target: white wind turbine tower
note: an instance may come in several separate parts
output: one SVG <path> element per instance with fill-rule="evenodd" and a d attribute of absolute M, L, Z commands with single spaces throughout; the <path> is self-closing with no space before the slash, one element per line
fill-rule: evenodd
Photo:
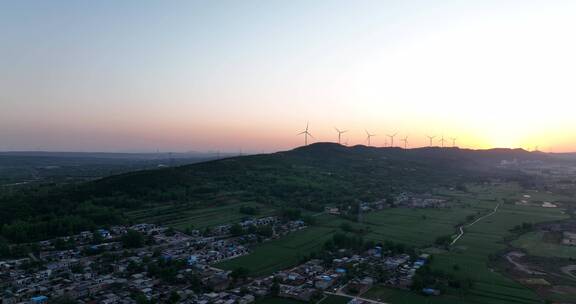
<path fill-rule="evenodd" d="M 371 144 L 371 137 L 377 136 L 374 134 L 370 134 L 366 129 L 365 131 L 367 135 L 367 142 L 369 147 Z"/>
<path fill-rule="evenodd" d="M 441 147 L 444 148 L 444 146 L 445 140 L 443 135 L 440 140 L 439 140 L 441 144 Z"/>
<path fill-rule="evenodd" d="M 338 135 L 338 144 L 341 144 L 341 135 L 349 131 L 347 130 L 340 130 L 337 128 L 333 128 L 337 131 Z"/>
<path fill-rule="evenodd" d="M 427 136 L 429 135 L 425 136 L 429 139 L 429 147 L 432 147 L 433 145 L 433 139 L 437 137 L 435 136 Z"/>
<path fill-rule="evenodd" d="M 309 134 L 309 124 L 307 121 L 306 128 L 306 129 L 297 135 L 301 135 L 304 134 L 305 138 L 305 146 L 309 145 L 308 144 L 308 136 L 312 137 L 313 138 L 314 138 L 310 132 Z"/>
<path fill-rule="evenodd" d="M 390 147 L 394 147 L 394 137 L 398 134 L 396 133 L 395 133 L 391 135 L 387 135 L 391 140 Z"/>
<path fill-rule="evenodd" d="M 456 147 L 456 142 L 457 138 L 454 137 L 449 139 L 453 140 L 452 141 L 452 147 Z"/>
<path fill-rule="evenodd" d="M 404 142 L 404 149 L 407 149 L 408 140 L 408 136 L 406 136 L 400 140 L 403 142 Z"/>

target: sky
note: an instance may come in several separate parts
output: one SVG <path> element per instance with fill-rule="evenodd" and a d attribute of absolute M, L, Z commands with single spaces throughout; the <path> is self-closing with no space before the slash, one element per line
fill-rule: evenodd
<path fill-rule="evenodd" d="M 427 135 L 447 138 L 457 138 L 457 146 L 470 148 L 517 147 L 555 152 L 576 151 L 576 1 L 485 0 L 481 1 L 249 1 L 58 1 L 0 0 L 0 150 L 96 151 L 224 151 L 265 152 L 289 149 L 304 144 L 304 136 L 296 136 L 308 125 L 314 141 L 337 141 L 336 128 L 350 130 L 341 137 L 347 145 L 366 144 L 366 130 L 376 135 L 370 142 L 377 147 L 391 143 L 386 134 L 397 134 L 394 145 L 403 145 L 399 139 L 407 135 L 409 147 L 428 146 Z"/>

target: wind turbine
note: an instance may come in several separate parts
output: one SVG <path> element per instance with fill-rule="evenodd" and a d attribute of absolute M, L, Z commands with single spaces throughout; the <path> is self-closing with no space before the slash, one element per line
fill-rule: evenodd
<path fill-rule="evenodd" d="M 457 138 L 450 138 L 452 141 L 452 147 L 456 147 L 456 142 Z"/>
<path fill-rule="evenodd" d="M 366 129 L 365 131 L 367 135 L 367 138 L 368 146 L 370 146 L 370 141 L 371 137 L 377 136 L 374 134 L 370 134 Z"/>
<path fill-rule="evenodd" d="M 429 139 L 429 146 L 432 147 L 433 145 L 433 139 L 437 137 L 435 136 L 427 136 L 429 135 L 425 136 Z"/>
<path fill-rule="evenodd" d="M 407 149 L 408 140 L 408 136 L 406 136 L 400 140 L 403 142 L 404 142 L 404 149 Z"/>
<path fill-rule="evenodd" d="M 308 144 L 308 136 L 313 137 L 311 138 L 315 138 L 311 135 L 313 134 L 310 134 L 308 130 L 309 130 L 309 124 L 307 121 L 306 128 L 306 129 L 300 133 L 296 135 L 300 135 L 304 134 L 305 138 L 305 146 L 309 145 Z"/>
<path fill-rule="evenodd" d="M 391 140 L 390 147 L 394 147 L 394 137 L 398 134 L 396 133 L 395 133 L 391 135 L 387 135 Z"/>
<path fill-rule="evenodd" d="M 444 148 L 444 146 L 445 140 L 443 135 L 439 141 L 441 142 L 441 147 Z"/>
<path fill-rule="evenodd" d="M 341 135 L 349 131 L 347 130 L 340 130 L 337 128 L 333 128 L 337 131 L 338 135 L 338 144 L 341 144 Z"/>

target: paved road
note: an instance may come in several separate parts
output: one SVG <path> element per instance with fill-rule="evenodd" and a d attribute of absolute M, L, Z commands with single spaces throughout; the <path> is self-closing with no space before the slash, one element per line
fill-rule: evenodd
<path fill-rule="evenodd" d="M 571 278 L 576 279 L 576 265 L 568 265 L 561 268 L 561 269 L 563 273 L 569 275 Z"/>
<path fill-rule="evenodd" d="M 331 292 L 324 292 L 325 294 L 339 296 L 347 297 L 351 299 L 355 299 L 363 301 L 368 303 L 379 304 L 387 304 L 387 303 L 360 297 L 356 296 L 347 295 L 347 294 L 340 292 L 335 293 Z"/>
<path fill-rule="evenodd" d="M 495 207 L 493 211 L 488 214 L 481 217 L 472 222 L 472 223 L 465 225 L 459 227 L 459 233 L 457 237 L 451 242 L 450 246 L 454 245 L 464 234 L 464 228 L 466 227 L 470 227 L 483 219 L 487 218 L 487 217 L 491 216 L 497 212 L 501 204 L 502 203 L 498 203 Z"/>

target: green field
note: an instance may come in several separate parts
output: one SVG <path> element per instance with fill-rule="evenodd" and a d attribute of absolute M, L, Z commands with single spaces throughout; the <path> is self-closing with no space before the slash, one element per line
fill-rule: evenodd
<path fill-rule="evenodd" d="M 395 289 L 379 286 L 375 286 L 365 293 L 363 297 L 387 303 L 410 304 L 426 304 L 430 303 L 435 304 L 459 304 L 466 303 L 461 298 L 444 296 L 438 297 L 429 297 L 420 295 L 411 291 Z"/>
<path fill-rule="evenodd" d="M 525 250 L 531 255 L 545 257 L 576 258 L 576 247 L 567 246 L 557 243 L 550 242 L 545 240 L 543 231 L 537 231 L 533 232 L 527 233 L 511 243 L 514 246 Z"/>
<path fill-rule="evenodd" d="M 318 304 L 348 304 L 351 299 L 348 297 L 332 295 L 328 296 L 324 299 L 323 300 L 318 302 Z"/>
<path fill-rule="evenodd" d="M 344 221 L 356 226 L 368 227 L 371 231 L 364 238 L 376 242 L 393 241 L 419 247 L 431 245 L 437 237 L 455 233 L 455 226 L 465 221 L 466 216 L 487 211 L 493 207 L 489 205 L 482 205 L 477 207 L 459 207 L 443 209 L 416 209 L 392 208 L 366 214 L 362 224 L 355 223 L 335 216 L 324 215 L 317 217 L 317 222 L 314 226 L 279 239 L 258 246 L 251 254 L 236 259 L 225 261 L 215 266 L 226 269 L 234 269 L 241 266 L 249 269 L 255 275 L 266 275 L 297 264 L 301 259 L 311 253 L 319 250 L 325 241 L 332 237 L 334 233 L 340 231 L 340 226 Z"/>
<path fill-rule="evenodd" d="M 462 208 L 457 207 L 448 209 L 410 209 L 400 208 L 388 209 L 377 212 L 366 214 L 364 223 L 369 226 L 372 230 L 365 238 L 377 242 L 389 240 L 402 243 L 413 246 L 419 247 L 432 245 L 437 237 L 445 235 L 450 235 L 455 233 L 455 226 L 465 220 L 466 216 L 475 214 L 484 209 L 466 208 Z"/>
<path fill-rule="evenodd" d="M 501 304 L 508 303 L 541 303 L 535 293 L 501 274 L 489 268 L 489 256 L 505 249 L 504 237 L 511 236 L 509 230 L 525 221 L 533 223 L 565 219 L 566 215 L 559 209 L 552 209 L 502 204 L 498 212 L 465 229 L 465 234 L 454 247 L 452 251 L 436 255 L 433 267 L 444 271 L 453 272 L 456 276 L 472 278 L 476 282 L 470 293 L 462 299 L 456 296 L 424 297 L 413 293 L 383 288 L 371 290 L 367 296 L 385 299 L 391 303 L 462 303 L 480 304 L 487 303 Z M 458 200 L 458 205 L 448 209 L 414 209 L 394 208 L 365 214 L 363 224 L 351 223 L 352 225 L 369 227 L 370 231 L 364 238 L 378 242 L 389 240 L 419 247 L 431 245 L 438 236 L 455 234 L 457 225 L 463 223 L 469 215 L 481 216 L 490 212 L 494 207 L 505 199 L 513 200 L 521 197 L 522 191 L 518 186 L 507 185 L 498 187 L 471 187 L 468 193 L 447 191 L 443 194 Z M 319 217 L 316 225 L 283 238 L 260 245 L 250 255 L 223 262 L 215 266 L 226 269 L 233 269 L 241 266 L 250 269 L 254 275 L 264 275 L 296 265 L 301 258 L 315 251 L 339 229 L 340 223 L 348 221 L 337 217 L 325 215 Z M 452 269 L 456 263 L 459 267 L 458 272 Z"/>
<path fill-rule="evenodd" d="M 388 209 L 367 214 L 362 224 L 354 223 L 338 217 L 325 215 L 318 217 L 316 225 L 294 233 L 282 238 L 265 243 L 255 248 L 251 254 L 217 264 L 216 267 L 232 270 L 238 267 L 248 268 L 255 275 L 266 275 L 295 265 L 304 257 L 319 250 L 326 240 L 332 237 L 334 233 L 340 231 L 340 223 L 347 222 L 355 226 L 363 226 L 368 227 L 372 230 L 364 239 L 380 242 L 389 240 L 415 246 L 431 245 L 437 237 L 454 233 L 456 224 L 463 221 L 470 214 L 474 214 L 477 210 L 457 208 L 453 209 Z"/>
<path fill-rule="evenodd" d="M 261 217 L 274 214 L 274 210 L 267 206 L 251 202 L 245 203 L 237 203 L 216 207 L 198 209 L 186 205 L 178 206 L 169 205 L 143 210 L 134 211 L 127 213 L 128 217 L 136 222 L 159 223 L 183 230 L 189 227 L 196 229 L 201 229 L 207 227 L 237 222 L 249 216 L 239 212 L 239 207 L 244 206 L 257 207 L 261 210 L 257 217 Z"/>
<path fill-rule="evenodd" d="M 256 248 L 251 254 L 214 265 L 219 268 L 231 270 L 239 267 L 243 267 L 249 269 L 252 275 L 266 275 L 276 271 L 296 265 L 301 259 L 309 255 L 310 253 L 319 251 L 324 242 L 332 236 L 336 232 L 336 228 L 320 227 L 315 226 L 300 231 L 294 232 L 286 236 L 279 239 L 264 243 Z"/>
<path fill-rule="evenodd" d="M 465 234 L 455 246 L 454 250 L 444 254 L 436 255 L 432 268 L 453 272 L 456 276 L 473 278 L 476 283 L 470 294 L 465 297 L 465 303 L 540 303 L 535 293 L 497 272 L 490 269 L 489 264 L 489 256 L 506 248 L 503 238 L 511 235 L 509 230 L 526 221 L 531 223 L 560 220 L 568 218 L 558 209 L 551 209 L 503 204 L 496 214 L 481 221 L 471 227 L 465 228 Z M 521 194 L 516 187 L 501 187 L 497 188 L 477 189 L 476 194 L 486 200 L 479 200 L 477 204 L 490 208 L 494 207 L 497 202 L 490 202 L 492 198 L 505 199 L 515 199 Z M 457 271 L 453 270 L 452 266 L 457 264 L 461 269 Z"/>

